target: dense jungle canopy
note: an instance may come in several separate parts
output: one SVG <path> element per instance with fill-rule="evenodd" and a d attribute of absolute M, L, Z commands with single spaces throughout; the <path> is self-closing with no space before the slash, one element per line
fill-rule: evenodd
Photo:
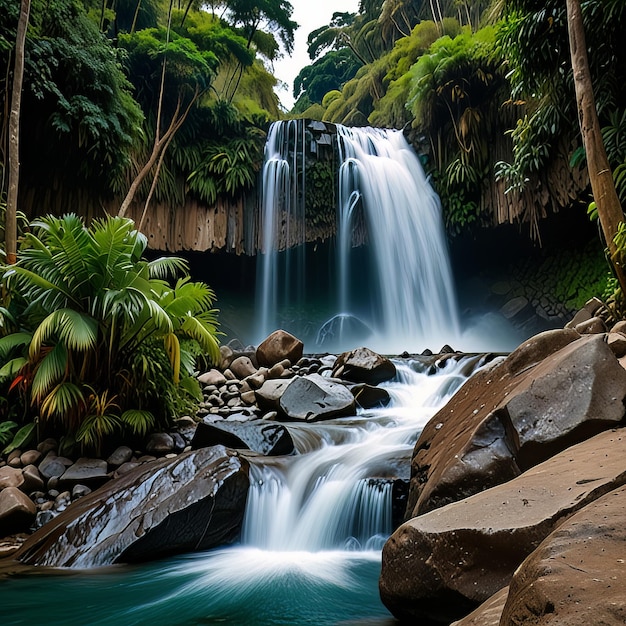
<path fill-rule="evenodd" d="M 190 109 L 165 150 L 152 198 L 178 213 L 192 202 L 210 205 L 239 198 L 255 189 L 266 131 L 270 121 L 294 115 L 343 124 L 403 128 L 423 158 L 443 202 L 446 224 L 450 235 L 472 228 L 510 222 L 527 224 L 531 238 L 540 239 L 540 218 L 570 206 L 582 212 L 591 200 L 578 123 L 568 40 L 565 0 L 362 0 L 357 13 L 335 13 L 329 24 L 308 34 L 310 65 L 302 69 L 294 84 L 295 107 L 290 113 L 280 109 L 271 62 L 291 52 L 297 25 L 292 19 L 293 6 L 285 0 L 209 2 L 146 0 L 33 0 L 27 37 L 21 136 L 21 205 L 28 216 L 63 210 L 79 210 L 86 201 L 110 210 L 121 203 L 159 138 L 177 115 Z M 602 134 L 621 200 L 626 199 L 626 85 L 622 76 L 626 53 L 621 39 L 626 25 L 626 6 L 622 0 L 589 0 L 581 4 Z M 3 192 L 6 188 L 8 107 L 19 5 L 15 0 L 0 0 L 4 17 L 0 26 L 2 105 L 0 112 Z M 136 200 L 143 201 L 149 194 L 156 165 L 138 188 Z"/>

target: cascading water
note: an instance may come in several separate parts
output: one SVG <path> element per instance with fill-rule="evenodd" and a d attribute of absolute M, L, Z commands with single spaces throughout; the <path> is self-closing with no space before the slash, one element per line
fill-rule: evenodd
<path fill-rule="evenodd" d="M 452 341 L 460 333 L 454 287 L 443 228 L 439 201 L 424 173 L 418 158 L 399 131 L 368 128 L 348 128 L 336 126 L 339 160 L 336 253 L 336 266 L 321 298 L 326 306 L 324 318 L 308 321 L 319 328 L 315 340 L 320 348 L 338 351 L 360 340 L 385 353 L 422 349 L 433 342 Z M 289 328 L 280 314 L 281 307 L 298 307 L 306 319 L 316 307 L 292 290 L 304 286 L 304 272 L 295 281 L 290 262 L 282 262 L 277 252 L 287 241 L 282 224 L 304 224 L 304 199 L 305 159 L 295 157 L 296 152 L 305 148 L 303 121 L 273 123 L 269 133 L 263 175 L 262 227 L 264 252 L 259 265 L 257 304 L 260 323 L 257 335 L 258 341 L 279 326 L 303 337 L 303 328 Z M 353 233 L 357 220 L 364 222 L 367 232 L 369 257 L 365 262 L 353 246 Z M 304 255 L 306 234 L 300 230 L 299 237 L 288 240 Z M 343 336 L 350 329 L 358 336 Z M 278 298 L 279 285 L 284 292 Z M 278 166 L 282 174 L 275 175 Z"/>
<path fill-rule="evenodd" d="M 396 476 L 407 477 L 411 452 L 420 429 L 482 362 L 478 356 L 459 361 L 448 360 L 443 368 L 428 368 L 418 361 L 396 361 L 398 376 L 385 386 L 392 400 L 387 407 L 359 411 L 358 415 L 316 424 L 288 425 L 299 452 L 292 456 L 261 459 L 252 456 L 251 486 L 241 544 L 209 552 L 182 556 L 152 564 L 58 577 L 36 576 L 0 581 L 3 625 L 46 623 L 50 626 L 112 625 L 153 625 L 225 624 L 229 626 L 303 626 L 307 624 L 388 623 L 389 614 L 379 600 L 377 588 L 382 543 L 391 531 L 392 484 Z"/>

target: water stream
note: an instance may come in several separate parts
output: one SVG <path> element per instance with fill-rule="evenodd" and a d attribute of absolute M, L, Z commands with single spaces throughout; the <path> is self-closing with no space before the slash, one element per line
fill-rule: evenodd
<path fill-rule="evenodd" d="M 234 626 L 386 624 L 391 618 L 379 599 L 377 586 L 382 545 L 392 530 L 392 486 L 394 477 L 408 477 L 408 466 L 413 445 L 423 425 L 481 362 L 479 357 L 466 358 L 459 362 L 450 359 L 444 367 L 428 371 L 420 361 L 398 362 L 398 377 L 385 385 L 392 399 L 386 408 L 359 410 L 358 415 L 323 423 L 290 426 L 299 454 L 252 462 L 251 485 L 241 544 L 209 552 L 183 556 L 141 566 L 122 566 L 74 573 L 66 576 L 29 576 L 0 582 L 2 625 L 167 625 L 222 624 Z"/>

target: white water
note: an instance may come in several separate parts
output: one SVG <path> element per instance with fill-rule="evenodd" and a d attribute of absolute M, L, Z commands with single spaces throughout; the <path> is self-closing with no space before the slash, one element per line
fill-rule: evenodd
<path fill-rule="evenodd" d="M 434 349 L 459 337 L 457 305 L 438 199 L 427 179 L 418 158 L 400 131 L 336 126 L 340 164 L 337 215 L 336 264 L 325 277 L 315 276 L 315 283 L 326 280 L 326 292 L 320 297 L 328 307 L 323 318 L 310 321 L 318 327 L 316 342 L 321 349 L 338 351 L 361 341 L 385 353 L 415 352 L 429 346 Z M 296 318 L 311 316 L 313 308 L 303 292 L 306 274 L 304 219 L 305 149 L 307 143 L 303 122 L 293 120 L 273 123 L 268 135 L 263 173 L 262 220 L 263 252 L 260 256 L 257 301 L 259 327 L 256 334 L 259 341 L 278 327 L 286 327 L 284 312 L 297 309 Z M 364 221 L 369 241 L 367 262 L 355 257 L 352 234 L 357 218 Z M 278 251 L 287 241 L 293 245 L 279 255 Z M 286 328 L 301 337 L 302 328 Z"/>

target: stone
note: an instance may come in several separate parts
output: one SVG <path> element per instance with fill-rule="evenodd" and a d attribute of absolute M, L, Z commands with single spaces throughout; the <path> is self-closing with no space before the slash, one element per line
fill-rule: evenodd
<path fill-rule="evenodd" d="M 44 487 L 44 482 L 36 466 L 31 464 L 23 468 L 22 473 L 24 481 L 23 486 L 20 488 L 26 493 L 30 493 L 40 491 L 42 491 Z"/>
<path fill-rule="evenodd" d="M 22 463 L 20 458 L 22 453 L 21 450 L 17 449 L 12 451 L 7 458 L 7 463 L 10 467 L 17 468 L 22 468 Z"/>
<path fill-rule="evenodd" d="M 198 380 L 200 384 L 204 386 L 208 386 L 212 385 L 219 386 L 226 383 L 226 379 L 224 375 L 218 369 L 212 369 L 198 376 Z"/>
<path fill-rule="evenodd" d="M 72 500 L 78 499 L 83 497 L 91 493 L 93 491 L 89 487 L 83 484 L 75 484 L 72 489 L 71 496 Z"/>
<path fill-rule="evenodd" d="M 286 331 L 282 330 L 277 330 L 272 333 L 257 347 L 256 354 L 257 360 L 260 366 L 265 366 L 270 368 L 277 363 L 287 359 L 292 363 L 297 362 L 303 355 L 304 343 Z"/>
<path fill-rule="evenodd" d="M 219 368 L 223 371 L 229 368 L 230 364 L 235 358 L 235 353 L 231 347 L 224 345 L 220 345 L 220 359 Z"/>
<path fill-rule="evenodd" d="M 521 314 L 526 309 L 529 307 L 529 303 L 528 299 L 523 296 L 517 296 L 507 301 L 500 309 L 500 313 L 507 319 L 511 319 Z"/>
<path fill-rule="evenodd" d="M 626 544 L 626 487 L 621 487 L 596 500 L 571 517 L 550 534 L 516 571 L 512 579 L 500 623 L 506 625 L 531 623 L 537 626 L 586 626 L 591 624 L 606 626 L 621 626 L 626 623 L 626 562 L 624 548 Z"/>
<path fill-rule="evenodd" d="M 5 466 L 0 469 L 0 490 L 8 488 L 21 488 L 24 483 L 24 478 L 21 469 Z"/>
<path fill-rule="evenodd" d="M 256 396 L 255 391 L 250 390 L 252 391 L 248 391 L 241 394 L 241 399 L 243 403 L 249 406 L 254 405 L 256 402 Z"/>
<path fill-rule="evenodd" d="M 127 446 L 120 446 L 115 449 L 107 459 L 107 463 L 109 466 L 118 467 L 123 464 L 131 460 L 133 453 L 132 449 Z"/>
<path fill-rule="evenodd" d="M 390 401 L 390 397 L 388 391 L 382 387 L 374 386 L 363 383 L 359 383 L 350 387 L 351 392 L 355 398 L 356 404 L 360 407 L 365 409 L 370 408 L 386 406 Z"/>
<path fill-rule="evenodd" d="M 380 355 L 365 347 L 361 347 L 354 350 L 342 353 L 337 359 L 334 366 L 333 376 L 338 378 L 357 383 L 366 383 L 372 385 L 377 385 L 382 382 L 392 379 L 396 374 L 396 369 L 394 364 L 388 359 Z"/>
<path fill-rule="evenodd" d="M 48 438 L 38 444 L 37 449 L 43 456 L 46 456 L 49 452 L 58 450 L 58 442 L 52 438 Z"/>
<path fill-rule="evenodd" d="M 292 382 L 293 379 L 289 380 L 279 380 L 266 380 L 260 388 L 255 390 L 255 396 L 257 404 L 262 411 L 276 411 L 280 410 L 280 399 L 285 391 Z"/>
<path fill-rule="evenodd" d="M 608 346 L 618 359 L 622 357 L 626 356 L 626 335 L 620 332 L 615 332 L 611 331 L 608 335 L 606 339 Z"/>
<path fill-rule="evenodd" d="M 607 327 L 603 319 L 599 317 L 592 317 L 590 319 L 580 323 L 575 326 L 575 330 L 581 334 L 598 334 L 607 332 Z"/>
<path fill-rule="evenodd" d="M 66 470 L 66 466 L 60 457 L 52 456 L 48 456 L 39 464 L 38 468 L 41 475 L 44 479 L 59 478 Z"/>
<path fill-rule="evenodd" d="M 317 374 L 313 374 L 302 377 L 297 377 L 293 379 L 280 398 L 280 409 L 287 419 L 311 422 L 330 419 L 343 416 L 354 415 L 356 410 L 356 405 L 354 397 L 344 385 L 330 380 Z"/>
<path fill-rule="evenodd" d="M 294 453 L 294 444 L 288 429 L 283 425 L 276 422 L 259 419 L 243 422 L 235 421 L 205 422 L 199 424 L 191 444 L 193 449 L 221 444 L 234 449 L 248 449 L 267 456 L 288 455 Z"/>
<path fill-rule="evenodd" d="M 109 479 L 107 474 L 108 470 L 108 466 L 105 460 L 81 457 L 72 466 L 68 468 L 60 478 L 61 484 L 67 484 L 68 482 L 77 483 L 85 483 L 91 485 L 101 485 Z"/>
<path fill-rule="evenodd" d="M 509 480 L 567 447 L 620 423 L 624 416 L 623 400 L 626 396 L 626 373 L 600 335 L 581 336 L 572 329 L 543 333 L 529 340 L 496 366 L 475 374 L 425 426 L 415 446 L 412 463 L 411 485 L 407 515 L 415 516 Z"/>
<path fill-rule="evenodd" d="M 454 622 L 449 626 L 500 626 L 500 620 L 507 597 L 509 588 L 505 587 L 483 603 L 471 613 L 462 619 Z"/>
<path fill-rule="evenodd" d="M 35 519 L 37 510 L 35 504 L 21 491 L 17 487 L 9 486 L 0 491 L 0 536 L 5 536 L 10 534 L 27 530 Z"/>
<path fill-rule="evenodd" d="M 626 335 L 626 320 L 621 320 L 612 326 L 611 331 L 613 333 L 621 333 Z"/>
<path fill-rule="evenodd" d="M 233 541 L 239 536 L 249 484 L 247 461 L 220 445 L 183 453 L 174 459 L 160 459 L 137 468 L 75 502 L 63 512 L 33 534 L 13 556 L 23 564 L 59 567 L 87 568 L 120 563 L 137 563 L 188 551 L 207 550 Z"/>
<path fill-rule="evenodd" d="M 249 376 L 253 375 L 257 372 L 257 368 L 253 364 L 249 357 L 245 356 L 239 356 L 230 364 L 230 369 L 240 381 Z"/>
<path fill-rule="evenodd" d="M 171 452 L 174 450 L 174 442 L 171 436 L 166 433 L 155 433 L 150 435 L 146 444 L 146 451 L 149 455 L 162 456 Z"/>
<path fill-rule="evenodd" d="M 395 531 L 384 547 L 380 583 L 381 598 L 386 606 L 398 619 L 446 624 L 465 615 L 509 583 L 518 566 L 548 535 L 576 512 L 607 493 L 625 484 L 626 433 L 617 430 L 605 432 L 569 448 L 511 481 L 411 519 Z"/>
<path fill-rule="evenodd" d="M 37 450 L 28 450 L 23 453 L 20 457 L 23 466 L 25 467 L 29 465 L 36 465 L 40 461 L 42 457 L 42 453 Z"/>
<path fill-rule="evenodd" d="M 140 463 L 136 461 L 131 461 L 124 463 L 117 468 L 114 473 L 114 478 L 117 478 L 126 474 L 140 465 Z"/>

